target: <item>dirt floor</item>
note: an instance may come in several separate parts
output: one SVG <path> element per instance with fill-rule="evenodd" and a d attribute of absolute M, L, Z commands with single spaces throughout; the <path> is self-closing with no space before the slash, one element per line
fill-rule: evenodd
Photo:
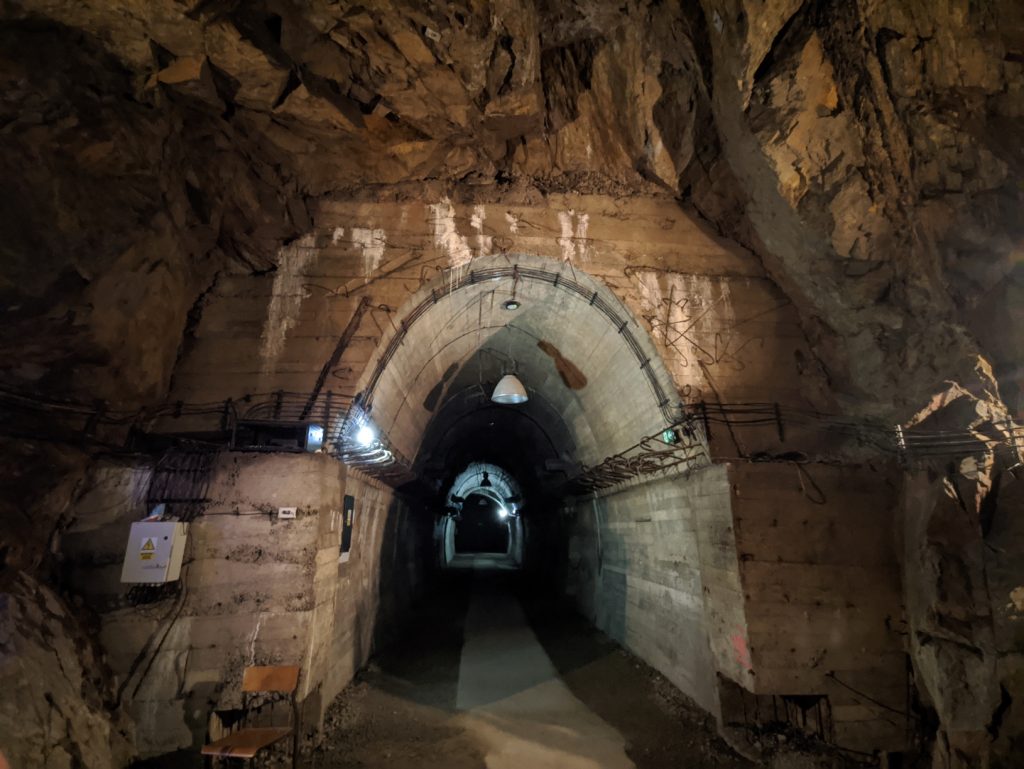
<path fill-rule="evenodd" d="M 303 766 L 309 768 L 468 769 L 472 767 L 634 767 L 650 769 L 752 766 L 719 739 L 709 718 L 657 673 L 619 647 L 558 601 L 529 593 L 510 574 L 482 576 L 467 573 L 448 576 L 432 599 L 421 606 L 401 637 L 386 647 L 333 704 L 326 719 L 323 743 L 305 754 Z"/>

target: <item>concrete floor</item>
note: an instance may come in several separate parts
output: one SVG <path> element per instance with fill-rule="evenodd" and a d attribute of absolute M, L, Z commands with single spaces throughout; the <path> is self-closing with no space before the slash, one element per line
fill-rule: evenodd
<path fill-rule="evenodd" d="M 488 769 L 527 767 L 624 769 L 636 766 L 624 752 L 625 738 L 570 692 L 530 626 L 519 600 L 495 580 L 477 580 L 469 607 L 460 665 L 456 704 L 465 728 L 480 743 Z"/>
<path fill-rule="evenodd" d="M 523 589 L 521 574 L 482 568 L 453 571 L 406 629 L 337 700 L 326 718 L 324 744 L 304 758 L 308 768 L 511 769 L 562 767 L 569 769 L 652 769 L 750 766 L 719 741 L 709 720 L 666 681 L 544 593 Z"/>
<path fill-rule="evenodd" d="M 457 553 L 448 564 L 448 568 L 459 570 L 474 570 L 480 572 L 507 571 L 513 571 L 518 569 L 510 555 L 496 553 Z"/>

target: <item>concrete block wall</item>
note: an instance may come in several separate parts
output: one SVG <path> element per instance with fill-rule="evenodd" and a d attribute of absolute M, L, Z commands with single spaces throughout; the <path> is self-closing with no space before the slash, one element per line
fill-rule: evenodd
<path fill-rule="evenodd" d="M 431 546 L 432 517 L 424 510 L 415 508 L 389 487 L 354 470 L 348 470 L 343 492 L 356 498 L 352 548 L 347 561 L 339 562 L 340 510 L 336 519 L 339 525 L 332 531 L 326 516 L 321 519 L 321 547 L 317 550 L 314 589 L 316 605 L 309 647 L 311 679 L 320 683 L 315 693 L 315 703 L 322 703 L 317 719 L 321 718 L 323 710 L 348 683 L 357 670 L 366 662 L 376 643 L 400 623 L 401 616 L 422 589 L 435 564 Z M 310 712 L 315 714 L 316 709 L 311 702 Z"/>
<path fill-rule="evenodd" d="M 569 515 L 568 591 L 596 625 L 659 670 L 722 723 L 756 726 L 759 708 L 769 721 L 780 714 L 765 698 L 816 695 L 826 698 L 823 736 L 841 747 L 857 750 L 906 748 L 907 676 L 899 566 L 894 545 L 895 482 L 890 469 L 850 466 L 749 463 L 713 466 L 579 501 Z"/>
<path fill-rule="evenodd" d="M 422 522 L 394 492 L 346 471 L 343 465 L 325 455 L 222 454 L 212 475 L 205 512 L 191 524 L 179 595 L 150 604 L 129 606 L 118 577 L 131 522 L 144 515 L 143 492 L 150 468 L 141 464 L 109 464 L 96 471 L 100 483 L 76 507 L 76 519 L 61 543 L 70 584 L 100 615 L 100 643 L 122 690 L 122 702 L 136 724 L 136 748 L 142 756 L 157 755 L 198 745 L 219 722 L 210 713 L 239 706 L 242 671 L 250 664 L 299 664 L 302 668 L 299 693 L 306 731 L 319 726 L 324 708 L 364 662 L 372 649 L 375 628 L 414 596 L 430 563 L 410 556 L 406 542 L 420 538 Z M 389 595 L 387 613 L 382 614 L 381 571 L 393 569 L 396 555 L 407 559 L 398 605 Z M 347 492 L 357 499 L 350 558 L 339 564 L 342 499 Z M 298 507 L 295 520 L 278 520 L 277 507 Z"/>
<path fill-rule="evenodd" d="M 728 509 L 703 507 L 698 515 L 709 641 L 718 672 L 758 696 L 819 695 L 828 696 L 830 740 L 852 750 L 903 749 L 906 738 L 907 682 L 900 572 L 894 545 L 895 481 L 890 469 L 850 466 L 755 463 L 729 466 L 731 497 Z M 755 711 L 751 703 L 723 697 L 737 702 L 736 710 Z M 740 717 L 737 712 L 724 712 L 725 721 Z"/>
<path fill-rule="evenodd" d="M 714 475 L 721 483 L 716 490 L 725 492 L 712 495 L 705 495 L 694 508 L 701 573 L 704 595 L 704 619 L 716 671 L 753 692 L 754 686 L 743 591 L 733 517 L 734 498 L 732 466 L 714 465 Z"/>
<path fill-rule="evenodd" d="M 890 467 L 744 464 L 733 467 L 734 519 L 757 691 L 783 694 L 791 691 L 828 694 L 836 743 L 856 750 L 905 748 L 907 721 L 898 714 L 907 712 L 907 660 L 904 644 L 901 580 L 895 545 L 894 516 L 897 503 L 897 482 Z"/>
<path fill-rule="evenodd" d="M 694 472 L 628 488 L 595 499 L 581 500 L 573 510 L 569 530 L 569 560 L 568 589 L 584 613 L 603 631 L 645 660 L 708 711 L 717 712 L 717 689 L 705 622 L 697 511 L 705 505 L 728 506 L 729 490 L 725 467 L 711 466 Z"/>

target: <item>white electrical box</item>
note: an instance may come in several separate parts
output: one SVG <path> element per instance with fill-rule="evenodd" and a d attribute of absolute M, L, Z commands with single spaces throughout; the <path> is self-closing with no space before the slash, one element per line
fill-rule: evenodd
<path fill-rule="evenodd" d="M 188 529 L 188 523 L 173 521 L 139 521 L 132 524 L 121 576 L 121 581 L 125 583 L 144 583 L 153 584 L 177 581 L 180 575 Z"/>

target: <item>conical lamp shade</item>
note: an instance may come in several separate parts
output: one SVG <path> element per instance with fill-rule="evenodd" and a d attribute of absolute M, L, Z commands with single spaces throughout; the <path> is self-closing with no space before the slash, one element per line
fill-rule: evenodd
<path fill-rule="evenodd" d="M 514 374 L 506 374 L 498 383 L 491 397 L 492 401 L 500 404 L 511 405 L 520 404 L 528 401 L 528 395 L 521 381 Z"/>

